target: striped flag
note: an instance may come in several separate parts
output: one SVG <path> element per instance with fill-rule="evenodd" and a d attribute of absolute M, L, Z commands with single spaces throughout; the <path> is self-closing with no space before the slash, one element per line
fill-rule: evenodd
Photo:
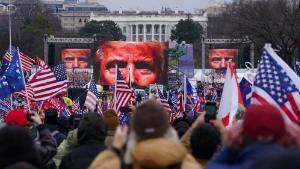
<path fill-rule="evenodd" d="M 183 101 L 184 97 L 183 99 L 183 94 L 180 86 L 178 89 L 177 104 L 177 114 L 179 114 L 183 112 L 184 112 L 184 108 Z"/>
<path fill-rule="evenodd" d="M 286 121 L 290 121 L 298 123 L 300 122 L 300 79 L 298 75 L 279 57 L 271 47 L 266 45 L 267 46 L 263 49 L 263 53 L 260 60 L 260 64 L 257 73 L 255 77 L 253 93 L 252 94 L 251 103 L 268 104 L 273 105 L 278 108 L 281 112 Z"/>
<path fill-rule="evenodd" d="M 20 54 L 21 65 L 23 70 L 26 71 L 32 70 L 31 69 L 32 65 L 34 64 L 34 60 L 25 54 L 21 52 L 19 52 Z M 5 57 L 4 55 L 4 59 L 10 62 L 11 60 L 11 56 L 8 51 L 7 53 L 6 51 Z"/>
<path fill-rule="evenodd" d="M 71 109 L 73 113 L 74 112 L 75 112 L 80 109 L 79 98 L 79 96 L 77 99 L 73 100 Z"/>
<path fill-rule="evenodd" d="M 160 90 L 156 84 L 156 87 L 158 92 L 159 98 L 158 98 L 160 102 L 167 112 L 168 112 L 169 116 L 169 123 L 172 124 L 174 119 L 173 113 L 171 108 L 168 102 L 164 97 L 162 92 Z"/>
<path fill-rule="evenodd" d="M 37 65 L 42 69 L 48 69 L 49 67 L 47 63 L 43 60 L 38 57 L 37 58 Z"/>
<path fill-rule="evenodd" d="M 120 117 L 121 113 L 120 111 L 120 107 L 123 107 L 128 105 L 130 100 L 132 97 L 132 91 L 128 86 L 128 85 L 124 79 L 123 78 L 119 69 L 117 67 L 117 72 L 116 70 L 117 75 L 117 79 L 115 91 L 116 96 L 114 97 L 116 98 L 115 105 L 116 111 L 119 117 Z"/>
<path fill-rule="evenodd" d="M 91 111 L 94 111 L 96 108 L 97 103 L 100 97 L 100 93 L 97 91 L 96 84 L 94 78 L 92 78 L 90 82 L 90 84 L 87 94 L 86 99 L 84 105 L 85 106 Z"/>
<path fill-rule="evenodd" d="M 29 82 L 30 87 L 32 88 L 34 93 L 33 100 L 38 101 L 46 100 L 50 98 L 59 94 L 65 94 L 67 90 L 67 79 L 66 70 L 63 65 L 64 64 L 60 64 L 51 69 L 50 68 L 42 70 L 37 71 Z"/>
<path fill-rule="evenodd" d="M 244 106 L 247 108 L 250 104 L 253 88 L 253 85 L 248 79 L 247 80 L 244 76 L 240 82 L 239 86 L 243 100 Z"/>
<path fill-rule="evenodd" d="M 32 88 L 29 84 L 26 84 L 26 93 L 25 90 L 23 90 L 19 92 L 15 92 L 14 95 L 19 95 L 25 98 L 27 97 L 28 94 L 28 99 L 31 99 L 29 100 L 33 99 L 34 93 L 33 89 Z M 27 95 L 26 94 L 27 91 Z"/>
<path fill-rule="evenodd" d="M 218 119 L 221 119 L 225 127 L 227 127 L 231 126 L 236 119 L 236 114 L 241 111 L 244 111 L 243 101 L 242 98 L 238 84 L 237 79 L 232 66 L 228 66 L 225 78 L 225 81 L 222 94 L 218 113 L 217 115 Z"/>

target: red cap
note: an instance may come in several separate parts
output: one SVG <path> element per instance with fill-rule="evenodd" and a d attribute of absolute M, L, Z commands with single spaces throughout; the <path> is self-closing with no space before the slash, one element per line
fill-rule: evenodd
<path fill-rule="evenodd" d="M 23 110 L 19 109 L 14 109 L 10 111 L 9 111 L 7 115 L 4 120 L 5 123 L 8 124 L 15 124 L 21 127 L 25 127 L 28 123 L 27 119 L 26 114 Z"/>
<path fill-rule="evenodd" d="M 281 114 L 277 108 L 271 105 L 250 105 L 247 110 L 244 116 L 243 129 L 243 131 L 244 135 L 254 140 L 259 140 L 260 138 L 265 139 L 269 139 L 273 141 L 275 141 L 279 139 L 284 135 L 285 131 L 285 125 L 284 120 Z"/>

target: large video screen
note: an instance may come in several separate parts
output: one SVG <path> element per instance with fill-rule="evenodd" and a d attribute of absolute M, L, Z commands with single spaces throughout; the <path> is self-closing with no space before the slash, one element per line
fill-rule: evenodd
<path fill-rule="evenodd" d="M 226 68 L 228 64 L 231 64 L 233 66 L 235 66 L 237 57 L 238 55 L 238 49 L 210 49 L 209 53 L 208 62 L 210 68 L 215 69 L 219 69 Z"/>
<path fill-rule="evenodd" d="M 135 42 L 113 41 L 102 41 L 97 43 L 96 47 L 95 58 L 94 58 L 97 65 L 94 70 L 95 75 L 97 75 L 101 85 L 115 85 L 115 73 L 116 75 L 115 65 L 117 65 L 123 77 L 127 82 L 131 79 L 132 86 L 148 86 L 155 83 L 162 84 L 167 84 L 167 57 L 166 53 L 167 45 L 166 43 L 154 42 Z M 129 79 L 129 74 L 131 75 Z"/>
<path fill-rule="evenodd" d="M 90 81 L 92 74 L 93 62 L 93 56 L 92 51 L 93 47 L 92 44 L 69 44 L 65 43 L 67 44 L 59 44 L 55 45 L 55 65 L 58 64 L 63 63 L 65 67 L 67 70 L 67 75 L 69 83 L 70 86 L 79 87 L 86 87 L 87 83 Z"/>
<path fill-rule="evenodd" d="M 66 48 L 61 51 L 61 60 L 64 65 L 66 69 L 78 68 L 83 69 L 90 68 L 90 64 L 91 56 L 90 58 L 91 53 L 91 49 L 82 49 Z"/>

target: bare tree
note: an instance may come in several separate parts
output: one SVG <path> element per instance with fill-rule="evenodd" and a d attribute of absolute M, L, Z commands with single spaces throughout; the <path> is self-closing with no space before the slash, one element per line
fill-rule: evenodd
<path fill-rule="evenodd" d="M 294 65 L 294 60 L 299 56 L 300 44 L 300 0 L 234 0 L 234 2 L 227 5 L 227 9 L 222 15 L 227 22 L 230 26 L 228 30 L 226 30 L 228 35 L 232 37 L 241 37 L 239 38 L 247 37 L 255 43 L 255 45 L 261 49 L 265 43 L 271 43 L 273 47 L 278 50 L 280 56 L 290 65 Z"/>

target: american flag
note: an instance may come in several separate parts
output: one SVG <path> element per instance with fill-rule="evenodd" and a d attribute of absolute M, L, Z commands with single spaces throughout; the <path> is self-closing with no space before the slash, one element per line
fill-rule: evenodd
<path fill-rule="evenodd" d="M 27 97 L 28 94 L 28 99 L 31 99 L 29 100 L 33 99 L 34 93 L 33 89 L 32 88 L 29 84 L 26 84 L 26 93 L 25 90 L 23 90 L 19 92 L 15 92 L 14 95 L 19 95 L 25 98 Z M 27 95 L 26 94 L 27 91 Z"/>
<path fill-rule="evenodd" d="M 278 56 L 270 46 L 266 46 L 263 51 L 258 71 L 254 83 L 254 90 L 252 96 L 251 103 L 270 104 L 276 106 L 281 112 L 287 121 L 300 122 L 300 95 L 299 91 L 300 87 L 300 79 L 294 71 Z"/>
<path fill-rule="evenodd" d="M 179 114 L 183 112 L 184 112 L 183 98 L 183 94 L 180 86 L 178 89 L 177 105 L 177 114 Z"/>
<path fill-rule="evenodd" d="M 174 117 L 173 114 L 172 110 L 168 102 L 164 97 L 162 92 L 160 90 L 156 84 L 156 87 L 158 92 L 159 98 L 158 98 L 162 105 L 168 113 L 169 115 L 169 121 L 171 125 L 173 122 Z"/>
<path fill-rule="evenodd" d="M 47 63 L 43 60 L 38 57 L 37 58 L 37 65 L 42 69 L 48 69 L 49 67 Z"/>
<path fill-rule="evenodd" d="M 97 103 L 100 97 L 100 93 L 97 90 L 94 78 L 92 78 L 90 82 L 90 84 L 86 98 L 84 105 L 85 106 L 91 111 L 94 111 L 96 108 Z"/>
<path fill-rule="evenodd" d="M 59 94 L 63 94 L 66 93 L 67 87 L 67 79 L 66 70 L 62 63 L 56 66 L 51 70 L 50 68 L 42 70 L 37 71 L 33 76 L 29 83 L 32 89 L 33 89 L 34 95 L 33 99 L 36 101 L 40 101 L 49 99 L 50 98 Z"/>
<path fill-rule="evenodd" d="M 74 113 L 78 110 L 80 109 L 79 98 L 78 98 L 74 100 L 73 100 L 71 109 L 72 109 L 73 114 Z"/>
<path fill-rule="evenodd" d="M 0 100 L 0 119 L 4 119 L 9 111 L 11 110 L 11 107 L 10 106 L 6 101 Z"/>
<path fill-rule="evenodd" d="M 128 85 L 124 79 L 123 78 L 118 68 L 117 70 L 117 79 L 115 93 L 116 94 L 115 99 L 115 105 L 116 111 L 119 117 L 120 117 L 121 113 L 120 111 L 120 107 L 123 107 L 128 105 L 130 100 L 132 96 L 132 91 L 128 86 Z"/>
<path fill-rule="evenodd" d="M 31 70 L 31 68 L 34 62 L 34 60 L 25 54 L 21 52 L 20 53 L 20 57 L 22 69 L 25 71 L 27 71 Z M 4 55 L 4 59 L 10 62 L 11 60 L 11 56 L 9 52 L 6 52 L 5 57 Z"/>
<path fill-rule="evenodd" d="M 295 73 L 296 72 L 299 77 L 300 75 L 300 62 L 298 61 L 296 61 L 295 69 Z"/>

